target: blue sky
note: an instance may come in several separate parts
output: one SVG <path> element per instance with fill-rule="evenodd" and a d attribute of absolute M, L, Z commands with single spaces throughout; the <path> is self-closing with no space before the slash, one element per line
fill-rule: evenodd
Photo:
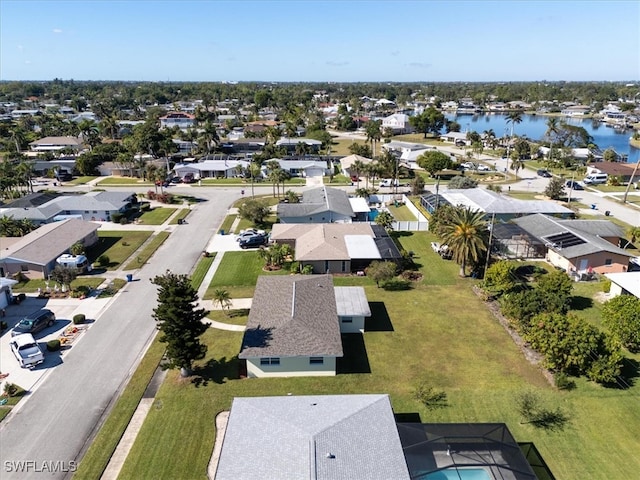
<path fill-rule="evenodd" d="M 512 0 L 494 1 L 388 1 L 236 0 L 232 1 L 80 0 L 0 0 L 0 80 L 50 80 L 54 78 L 84 80 L 192 81 L 470 81 L 589 80 L 640 80 L 640 4 L 637 0 L 615 1 Z"/>

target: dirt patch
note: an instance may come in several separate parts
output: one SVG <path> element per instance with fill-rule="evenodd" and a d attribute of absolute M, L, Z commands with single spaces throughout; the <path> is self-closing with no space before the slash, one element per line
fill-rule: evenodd
<path fill-rule="evenodd" d="M 522 352 L 527 361 L 540 369 L 543 375 L 550 385 L 555 386 L 555 382 L 553 374 L 549 370 L 542 367 L 543 355 L 529 347 L 526 342 L 513 327 L 507 318 L 502 315 L 498 301 L 484 301 L 488 309 L 511 337 L 514 342 Z M 475 294 L 483 300 L 486 295 L 478 286 L 471 287 Z"/>
<path fill-rule="evenodd" d="M 611 298 L 608 292 L 596 292 L 593 297 L 594 300 L 599 303 L 604 303 L 609 300 Z"/>

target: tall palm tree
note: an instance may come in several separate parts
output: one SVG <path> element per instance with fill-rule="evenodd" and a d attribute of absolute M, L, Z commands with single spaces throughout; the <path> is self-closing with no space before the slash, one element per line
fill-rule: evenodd
<path fill-rule="evenodd" d="M 369 121 L 366 125 L 365 129 L 366 133 L 366 141 L 371 142 L 372 152 L 375 158 L 375 146 L 377 142 L 379 142 L 382 137 L 381 130 L 381 122 L 376 120 L 377 121 Z"/>
<path fill-rule="evenodd" d="M 515 173 L 516 179 L 518 175 L 518 171 L 523 168 L 524 168 L 524 162 L 522 159 L 518 158 L 514 158 L 512 161 L 510 168 L 515 171 Z"/>
<path fill-rule="evenodd" d="M 509 142 L 507 146 L 507 164 L 509 161 L 509 147 L 513 139 L 514 131 L 514 127 L 516 124 L 520 124 L 523 120 L 522 116 L 522 112 L 518 111 L 513 111 L 508 113 L 506 117 L 506 124 L 510 126 L 510 135 Z"/>
<path fill-rule="evenodd" d="M 552 150 L 555 139 L 560 131 L 560 120 L 556 117 L 549 117 L 546 123 L 547 129 L 544 135 L 549 137 L 550 141 L 549 160 L 552 161 Z"/>
<path fill-rule="evenodd" d="M 359 188 L 360 176 L 361 173 L 364 172 L 365 168 L 366 168 L 364 163 L 360 160 L 355 160 L 351 166 L 350 171 L 353 176 L 354 172 L 357 177 L 357 188 Z"/>
<path fill-rule="evenodd" d="M 228 291 L 224 289 L 215 289 L 213 296 L 213 301 L 214 305 L 218 303 L 226 316 L 228 316 L 228 311 L 231 307 L 232 303 L 231 297 Z"/>
<path fill-rule="evenodd" d="M 459 207 L 451 212 L 451 217 L 446 224 L 442 226 L 442 231 L 443 241 L 452 253 L 452 257 L 460 266 L 460 271 L 459 275 L 463 278 L 466 274 L 466 265 L 470 262 L 478 262 L 482 253 L 487 251 L 488 237 L 488 228 L 483 212 Z"/>

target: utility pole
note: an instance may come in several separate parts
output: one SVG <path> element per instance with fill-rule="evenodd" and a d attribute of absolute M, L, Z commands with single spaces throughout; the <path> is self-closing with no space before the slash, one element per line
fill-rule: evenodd
<path fill-rule="evenodd" d="M 628 183 L 622 200 L 623 204 L 627 202 L 627 199 L 630 188 L 633 182 L 633 180 L 640 166 L 640 157 L 639 155 L 638 159 Z"/>
<path fill-rule="evenodd" d="M 488 268 L 490 259 L 492 242 L 494 225 L 495 219 L 495 211 L 492 215 L 491 225 L 489 238 L 487 252 L 486 256 L 486 260 L 484 273 L 486 276 L 486 272 Z"/>

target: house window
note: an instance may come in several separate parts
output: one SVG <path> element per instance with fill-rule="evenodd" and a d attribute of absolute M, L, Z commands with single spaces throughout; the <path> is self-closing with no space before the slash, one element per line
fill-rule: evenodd
<path fill-rule="evenodd" d="M 28 272 L 29 270 L 29 269 L 28 265 L 26 265 L 22 264 L 21 267 L 21 271 L 24 272 Z"/>
<path fill-rule="evenodd" d="M 612 259 L 605 259 L 605 266 L 611 266 L 612 264 Z"/>
<path fill-rule="evenodd" d="M 280 365 L 280 358 L 278 357 L 266 357 L 260 359 L 260 365 Z"/>
<path fill-rule="evenodd" d="M 323 365 L 324 363 L 324 358 L 322 357 L 310 357 L 309 361 L 310 365 Z"/>
<path fill-rule="evenodd" d="M 344 323 L 352 323 L 353 321 L 353 317 L 349 316 L 343 316 L 345 317 L 341 317 L 341 322 Z"/>
<path fill-rule="evenodd" d="M 326 272 L 329 272 L 329 261 L 325 261 L 324 264 L 324 268 Z"/>
<path fill-rule="evenodd" d="M 93 214 L 97 214 L 99 212 L 96 211 L 92 211 Z"/>
<path fill-rule="evenodd" d="M 341 267 L 341 271 L 344 272 L 346 271 L 346 261 L 342 261 Z"/>
<path fill-rule="evenodd" d="M 89 212 L 90 211 L 86 210 L 83 212 L 88 214 Z"/>

